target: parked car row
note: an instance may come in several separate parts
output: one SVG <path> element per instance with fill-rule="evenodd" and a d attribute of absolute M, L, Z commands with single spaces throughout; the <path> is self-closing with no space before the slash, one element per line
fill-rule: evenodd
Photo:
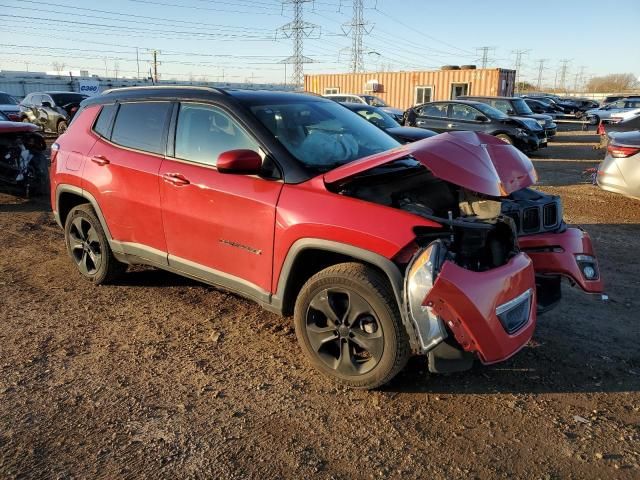
<path fill-rule="evenodd" d="M 65 131 L 74 115 L 78 109 L 81 101 L 85 99 L 86 95 L 73 92 L 51 91 L 47 92 L 34 92 L 29 94 L 20 102 L 12 96 L 0 91 L 0 112 L 11 121 L 31 123 L 39 127 L 44 132 L 59 135 Z"/>
<path fill-rule="evenodd" d="M 488 104 L 493 99 L 488 99 L 484 102 L 479 100 L 463 100 L 430 102 L 407 109 L 405 121 L 406 125 L 429 129 L 439 133 L 454 131 L 473 131 L 486 133 L 495 136 L 505 142 L 513 145 L 525 152 L 535 151 L 546 146 L 548 136 L 545 130 L 545 126 L 549 126 L 549 134 L 554 135 L 556 128 L 550 117 L 542 118 L 527 116 L 510 115 Z M 498 102 L 504 102 L 509 103 L 506 99 L 498 98 Z M 505 111 L 513 111 L 505 106 Z"/>

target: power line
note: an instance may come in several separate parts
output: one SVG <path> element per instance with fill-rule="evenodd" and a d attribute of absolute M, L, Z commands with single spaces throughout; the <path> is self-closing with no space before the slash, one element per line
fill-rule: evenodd
<path fill-rule="evenodd" d="M 560 82 L 559 86 L 561 90 L 566 91 L 566 78 L 568 70 L 568 65 L 571 60 L 569 59 L 563 59 L 561 60 L 560 61 L 561 65 L 560 70 Z"/>
<path fill-rule="evenodd" d="M 314 61 L 310 58 L 304 56 L 303 49 L 304 38 L 316 33 L 320 34 L 319 26 L 303 21 L 303 4 L 313 0 L 282 0 L 282 5 L 293 4 L 294 20 L 282 26 L 277 30 L 287 38 L 293 38 L 293 54 L 281 62 L 285 64 L 289 63 L 293 64 L 293 71 L 291 77 L 291 82 L 294 86 L 299 87 L 303 85 L 304 79 L 304 63 L 310 63 Z"/>
<path fill-rule="evenodd" d="M 537 90 L 540 91 L 542 87 L 542 78 L 544 67 L 544 65 L 547 60 L 548 59 L 539 59 L 538 61 L 537 59 L 538 65 L 538 69 L 537 86 Z"/>
<path fill-rule="evenodd" d="M 342 24 L 345 35 L 351 34 L 352 39 L 351 52 L 351 69 L 352 73 L 362 72 L 364 70 L 363 49 L 363 35 L 371 33 L 371 29 L 367 29 L 368 23 L 364 21 L 364 17 L 363 13 L 364 7 L 363 0 L 353 0 L 353 14 L 351 23 Z"/>
<path fill-rule="evenodd" d="M 516 55 L 515 65 L 516 75 L 515 89 L 516 93 L 519 92 L 520 77 L 522 64 L 522 56 L 528 54 L 529 50 L 515 50 L 511 52 Z"/>
<path fill-rule="evenodd" d="M 482 47 L 477 47 L 476 52 L 480 51 L 482 53 L 480 61 L 482 70 L 486 68 L 489 60 L 489 52 L 496 49 L 494 48 L 496 47 L 484 46 Z"/>

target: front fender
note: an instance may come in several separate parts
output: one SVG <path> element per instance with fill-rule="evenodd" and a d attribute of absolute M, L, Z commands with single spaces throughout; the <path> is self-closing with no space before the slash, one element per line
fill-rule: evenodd
<path fill-rule="evenodd" d="M 570 279 L 584 291 L 588 293 L 603 293 L 604 285 L 598 266 L 595 253 L 591 239 L 587 232 L 579 228 L 571 227 L 560 233 L 545 233 L 520 237 L 518 240 L 521 250 L 531 258 L 536 274 L 560 275 Z M 577 255 L 586 255 L 594 258 L 593 263 L 597 273 L 597 277 L 591 280 L 587 279 L 583 273 L 577 260 Z"/>

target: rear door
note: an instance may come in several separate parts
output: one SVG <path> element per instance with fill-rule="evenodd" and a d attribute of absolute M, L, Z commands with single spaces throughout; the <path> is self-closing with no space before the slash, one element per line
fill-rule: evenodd
<path fill-rule="evenodd" d="M 84 187 L 97 199 L 113 239 L 123 243 L 124 251 L 152 260 L 166 263 L 166 245 L 162 222 L 158 173 L 165 153 L 168 125 L 173 104 L 168 101 L 122 103 L 118 106 L 113 126 L 105 131 L 99 126 L 100 117 L 94 127 L 99 129 L 98 139 L 91 150 L 83 171 Z"/>
<path fill-rule="evenodd" d="M 160 173 L 162 212 L 165 235 L 169 254 L 169 265 L 186 273 L 260 299 L 266 299 L 271 288 L 272 262 L 276 204 L 283 185 L 281 181 L 263 178 L 256 175 L 221 173 L 216 168 L 217 157 L 226 150 L 247 149 L 262 152 L 258 142 L 232 113 L 220 106 L 197 103 L 181 103 L 176 122 L 173 152 L 163 161 Z"/>
<path fill-rule="evenodd" d="M 433 130 L 437 132 L 444 132 L 448 129 L 447 125 L 449 122 L 447 118 L 447 112 L 449 105 L 448 103 L 434 103 L 432 104 L 426 104 L 416 110 L 417 116 L 415 123 L 416 126 L 419 127 Z"/>

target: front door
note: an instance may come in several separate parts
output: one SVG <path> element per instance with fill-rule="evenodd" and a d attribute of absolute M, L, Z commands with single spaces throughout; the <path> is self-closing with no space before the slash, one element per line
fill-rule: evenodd
<path fill-rule="evenodd" d="M 266 299 L 271 286 L 272 263 L 276 205 L 283 183 L 253 175 L 221 173 L 215 168 L 217 159 L 221 152 L 238 149 L 249 149 L 261 152 L 258 142 L 227 112 L 218 106 L 184 102 L 180 107 L 175 132 L 175 153 L 163 161 L 160 172 L 163 222 L 169 257 L 169 265 L 180 271 L 260 299 Z"/>
<path fill-rule="evenodd" d="M 452 103 L 448 112 L 448 116 L 447 131 L 484 131 L 484 122 L 480 121 L 479 117 L 484 115 L 478 110 L 468 105 L 459 103 Z"/>

